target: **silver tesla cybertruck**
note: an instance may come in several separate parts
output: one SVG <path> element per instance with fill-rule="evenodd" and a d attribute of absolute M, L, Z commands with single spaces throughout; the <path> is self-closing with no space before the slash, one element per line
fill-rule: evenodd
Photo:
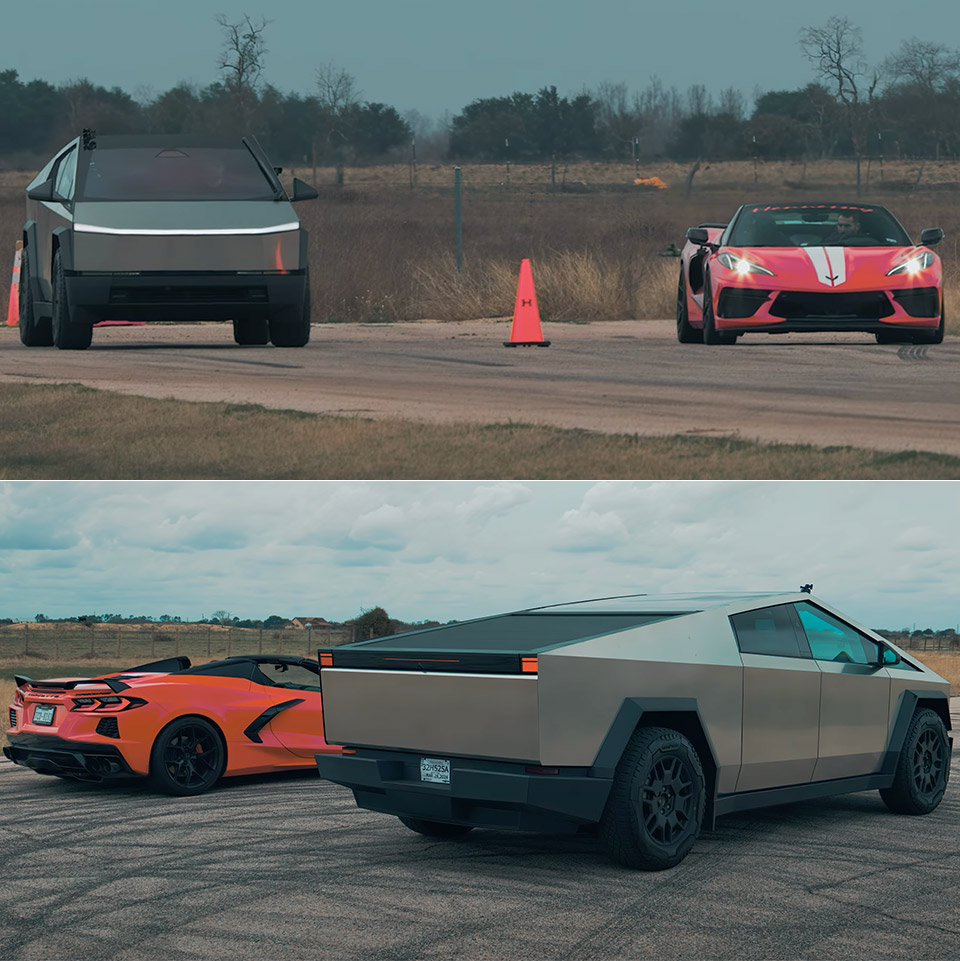
<path fill-rule="evenodd" d="M 215 139 L 183 134 L 172 136 L 137 135 L 96 137 L 89 129 L 56 153 L 28 185 L 19 294 L 20 335 L 23 345 L 83 349 L 90 345 L 94 323 L 102 320 L 167 321 L 232 320 L 236 343 L 296 347 L 306 345 L 310 334 L 310 299 L 307 252 L 308 237 L 290 203 L 318 197 L 316 190 L 296 178 L 292 198 L 288 196 L 255 138 Z"/>
<path fill-rule="evenodd" d="M 712 827 L 719 814 L 876 788 L 891 812 L 923 815 L 937 808 L 946 787 L 950 761 L 949 683 L 910 655 L 804 591 L 784 594 L 626 596 L 526 610 L 319 650 L 326 741 L 344 746 L 344 755 L 316 755 L 320 776 L 352 789 L 359 807 L 395 815 L 411 830 L 433 837 L 457 837 L 476 827 L 554 832 L 598 829 L 601 844 L 613 859 L 629 867 L 657 870 L 677 865 L 687 855 L 704 824 Z"/>

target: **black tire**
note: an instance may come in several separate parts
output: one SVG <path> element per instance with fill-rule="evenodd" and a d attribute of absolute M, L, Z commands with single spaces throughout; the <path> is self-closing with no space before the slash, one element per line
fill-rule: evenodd
<path fill-rule="evenodd" d="M 676 315 L 677 333 L 678 341 L 683 344 L 698 343 L 703 343 L 703 330 L 692 327 L 689 321 L 687 300 L 686 279 L 683 267 L 681 267 L 678 285 Z"/>
<path fill-rule="evenodd" d="M 709 277 L 705 277 L 703 295 L 703 306 L 702 310 L 703 322 L 702 338 L 704 343 L 710 345 L 728 345 L 735 344 L 738 335 L 733 333 L 721 332 L 716 329 Z"/>
<path fill-rule="evenodd" d="M 472 830 L 471 826 L 455 824 L 399 815 L 400 822 L 413 831 L 425 836 L 437 838 L 446 838 L 450 839 L 464 836 Z"/>
<path fill-rule="evenodd" d="M 627 867 L 653 871 L 671 868 L 680 863 L 692 847 L 701 830 L 705 800 L 705 781 L 699 757 L 688 739 L 675 730 L 658 727 L 640 728 L 634 733 L 617 766 L 610 795 L 600 822 L 600 842 L 611 858 Z"/>
<path fill-rule="evenodd" d="M 894 780 L 892 787 L 878 791 L 888 810 L 898 814 L 919 815 L 928 814 L 938 806 L 942 798 L 949 777 L 950 759 L 950 747 L 943 721 L 931 708 L 916 711 L 898 758 Z"/>
<path fill-rule="evenodd" d="M 884 330 L 875 333 L 875 339 L 878 344 L 885 345 L 910 343 L 914 342 L 912 334 L 896 330 Z"/>
<path fill-rule="evenodd" d="M 240 345 L 265 345 L 269 343 L 270 339 L 269 323 L 266 319 L 233 320 L 233 331 L 235 342 Z"/>
<path fill-rule="evenodd" d="M 269 319 L 269 339 L 276 347 L 301 347 L 306 345 L 310 339 L 311 307 L 309 272 L 305 278 L 304 293 L 302 307 L 299 312 L 294 309 L 277 318 Z"/>
<path fill-rule="evenodd" d="M 918 331 L 914 333 L 914 342 L 920 344 L 939 344 L 943 342 L 945 325 L 944 310 L 942 302 L 941 305 L 941 315 L 938 327 L 931 331 Z"/>
<path fill-rule="evenodd" d="M 151 751 L 149 779 L 153 788 L 165 794 L 184 796 L 198 795 L 210 789 L 221 777 L 226 765 L 226 750 L 219 731 L 208 721 L 200 717 L 189 716 L 179 718 L 166 726 L 156 738 Z"/>
<path fill-rule="evenodd" d="M 53 294 L 52 313 L 52 323 L 53 343 L 58 349 L 81 350 L 88 348 L 92 338 L 92 324 L 78 324 L 72 323 L 66 296 L 65 278 L 61 263 L 61 257 L 59 249 L 54 257 L 52 279 Z"/>
<path fill-rule="evenodd" d="M 52 325 L 50 318 L 38 319 L 35 315 L 33 304 L 33 294 L 29 271 L 29 263 L 28 250 L 24 248 L 21 255 L 21 266 L 18 303 L 19 315 L 19 333 L 22 344 L 29 347 L 52 346 L 53 342 Z"/>

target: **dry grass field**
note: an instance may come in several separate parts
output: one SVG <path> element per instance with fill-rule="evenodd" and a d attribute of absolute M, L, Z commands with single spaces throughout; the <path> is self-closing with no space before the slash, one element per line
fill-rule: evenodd
<path fill-rule="evenodd" d="M 342 188 L 337 186 L 333 169 L 318 169 L 319 202 L 301 204 L 298 210 L 311 235 L 314 322 L 373 322 L 426 318 L 446 320 L 508 316 L 512 311 L 519 260 L 532 258 L 542 317 L 551 321 L 669 317 L 673 314 L 677 261 L 659 256 L 669 243 L 681 244 L 686 227 L 703 221 L 726 220 L 744 199 L 849 199 L 853 194 L 853 164 L 845 160 L 810 163 L 703 163 L 688 197 L 684 184 L 689 167 L 670 163 L 647 165 L 587 163 L 555 166 L 553 184 L 550 165 L 464 165 L 463 229 L 464 267 L 458 274 L 453 263 L 452 165 L 420 166 L 412 188 L 413 170 L 406 165 L 347 168 Z M 942 226 L 948 236 L 939 249 L 945 263 L 947 301 L 960 300 L 960 263 L 956 254 L 960 227 L 960 163 L 886 162 L 881 181 L 878 163 L 864 169 L 864 195 L 890 206 L 913 235 L 930 225 Z M 11 171 L 0 173 L 0 251 L 12 251 L 23 222 L 23 187 L 31 174 Z M 664 190 L 634 186 L 635 177 L 661 177 L 669 186 Z M 9 273 L 0 267 L 0 303 L 6 305 Z M 312 169 L 300 169 L 284 174 L 313 180 Z"/>
<path fill-rule="evenodd" d="M 485 426 L 423 424 L 401 420 L 353 418 L 269 410 L 257 406 L 173 401 L 104 393 L 73 385 L 0 384 L 0 451 L 0 479 L 251 479 L 338 478 L 342 479 L 499 478 L 523 477 L 557 479 L 644 477 L 648 479 L 943 479 L 960 477 L 960 458 L 914 451 L 888 452 L 849 447 L 818 447 L 796 444 L 768 444 L 730 438 L 684 435 L 662 437 L 608 434 L 510 423 Z"/>

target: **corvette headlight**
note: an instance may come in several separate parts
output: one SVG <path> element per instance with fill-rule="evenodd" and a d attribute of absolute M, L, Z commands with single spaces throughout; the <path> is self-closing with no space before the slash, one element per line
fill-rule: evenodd
<path fill-rule="evenodd" d="M 771 276 L 775 276 L 774 272 L 768 269 L 743 258 L 738 257 L 728 252 L 725 252 L 718 255 L 717 259 L 720 264 L 742 276 L 756 273 Z"/>
<path fill-rule="evenodd" d="M 887 272 L 887 276 L 899 274 L 906 274 L 912 276 L 916 275 L 933 264 L 935 255 L 929 251 L 924 251 L 916 255 L 897 265 Z"/>

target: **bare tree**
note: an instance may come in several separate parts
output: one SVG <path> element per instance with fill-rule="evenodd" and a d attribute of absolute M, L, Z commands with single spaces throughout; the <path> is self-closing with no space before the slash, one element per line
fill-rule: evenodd
<path fill-rule="evenodd" d="M 885 63 L 885 72 L 892 82 L 913 84 L 928 92 L 939 91 L 952 80 L 957 80 L 960 73 L 960 51 L 929 41 L 922 41 L 915 37 L 903 41 L 898 51 L 889 57 Z"/>
<path fill-rule="evenodd" d="M 264 32 L 267 25 L 271 22 L 262 17 L 255 21 L 246 13 L 240 21 L 232 22 L 221 14 L 214 18 L 225 34 L 218 64 L 225 87 L 233 102 L 236 114 L 235 118 L 244 131 L 248 129 L 258 102 L 257 89 L 262 71 L 265 52 Z"/>
<path fill-rule="evenodd" d="M 337 162 L 337 175 L 338 183 L 342 183 L 344 158 L 351 138 L 346 115 L 360 102 L 361 96 L 353 76 L 335 64 L 329 62 L 317 68 L 315 76 L 317 91 L 317 99 L 322 117 L 320 135 L 326 153 L 331 153 Z"/>
<path fill-rule="evenodd" d="M 860 30 L 849 19 L 833 16 L 822 26 L 804 28 L 800 34 L 800 44 L 807 58 L 815 67 L 819 75 L 833 90 L 837 100 L 842 104 L 848 132 L 856 156 L 857 172 L 857 196 L 861 191 L 861 164 L 874 97 L 880 77 L 878 70 L 870 70 L 863 58 L 862 38 Z"/>

